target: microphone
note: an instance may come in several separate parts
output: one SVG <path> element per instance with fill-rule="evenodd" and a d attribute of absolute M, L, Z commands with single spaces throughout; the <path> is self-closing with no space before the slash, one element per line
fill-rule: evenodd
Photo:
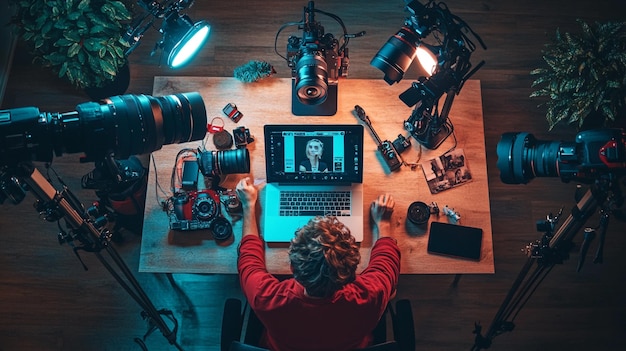
<path fill-rule="evenodd" d="M 234 77 L 241 81 L 245 83 L 250 83 L 255 82 L 261 79 L 266 78 L 276 73 L 274 67 L 269 63 L 265 61 L 252 60 L 247 63 L 242 65 L 235 68 L 233 73 Z"/>

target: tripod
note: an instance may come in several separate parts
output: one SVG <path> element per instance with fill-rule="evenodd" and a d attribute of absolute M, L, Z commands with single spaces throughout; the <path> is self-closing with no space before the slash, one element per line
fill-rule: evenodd
<path fill-rule="evenodd" d="M 554 232 L 558 219 L 562 211 L 555 217 L 549 215 L 546 221 L 537 223 L 538 231 L 545 231 L 541 239 L 534 242 L 526 247 L 528 258 L 505 298 L 486 333 L 481 335 L 482 326 L 477 323 L 474 330 L 475 342 L 471 350 L 476 351 L 490 347 L 494 338 L 499 335 L 513 330 L 515 326 L 513 321 L 522 308 L 555 265 L 561 263 L 568 258 L 568 254 L 573 245 L 572 241 L 576 234 L 600 206 L 600 220 L 599 224 L 600 244 L 593 263 L 602 263 L 604 237 L 608 226 L 609 214 L 616 205 L 621 205 L 622 199 L 617 179 L 610 175 L 607 179 L 596 180 L 579 200 L 561 226 Z M 577 271 L 582 268 L 588 248 L 595 235 L 595 229 L 586 227 Z"/>
<path fill-rule="evenodd" d="M 55 221 L 64 218 L 68 227 L 70 228 L 69 232 L 63 231 L 59 234 L 59 243 L 81 242 L 82 246 L 73 248 L 76 255 L 80 249 L 94 253 L 98 259 L 116 280 L 141 307 L 143 318 L 147 320 L 150 327 L 144 338 L 158 328 L 170 344 L 182 351 L 181 347 L 176 340 L 178 324 L 171 311 L 163 309 L 157 310 L 130 270 L 114 247 L 109 245 L 112 234 L 105 226 L 107 218 L 94 218 L 98 213 L 93 209 L 85 210 L 80 202 L 66 187 L 60 192 L 29 162 L 18 164 L 15 177 L 29 189 L 37 199 L 36 208 L 43 217 L 49 221 Z M 162 317 L 167 316 L 174 324 L 175 328 L 171 329 Z M 103 249 L 114 263 L 112 265 L 102 254 Z M 142 340 L 135 340 L 143 346 Z"/>

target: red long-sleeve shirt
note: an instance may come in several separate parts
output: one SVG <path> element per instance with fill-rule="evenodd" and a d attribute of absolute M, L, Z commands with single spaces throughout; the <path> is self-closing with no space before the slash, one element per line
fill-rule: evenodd
<path fill-rule="evenodd" d="M 388 238 L 379 238 L 372 249 L 369 265 L 353 282 L 345 286 L 331 297 L 323 299 L 306 296 L 303 287 L 292 278 L 281 281 L 266 271 L 264 251 L 264 243 L 258 236 L 248 235 L 242 239 L 239 251 L 238 269 L 242 289 L 250 305 L 266 328 L 263 346 L 275 351 L 340 350 L 350 350 L 368 346 L 371 342 L 371 333 L 377 324 L 395 290 L 400 272 L 400 252 L 395 240 Z"/>

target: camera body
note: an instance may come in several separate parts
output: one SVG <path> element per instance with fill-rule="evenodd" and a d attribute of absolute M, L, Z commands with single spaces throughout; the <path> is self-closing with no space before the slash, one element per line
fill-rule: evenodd
<path fill-rule="evenodd" d="M 235 146 L 238 148 L 245 148 L 246 146 L 254 141 L 254 138 L 252 137 L 249 129 L 243 126 L 240 126 L 240 127 L 233 129 L 233 135 L 235 142 Z"/>
<path fill-rule="evenodd" d="M 394 148 L 393 144 L 389 140 L 385 140 L 377 147 L 382 154 L 384 159 L 388 166 L 391 171 L 395 171 L 399 169 L 402 165 L 397 152 Z"/>
<path fill-rule="evenodd" d="M 388 140 L 383 141 L 378 147 L 379 151 L 383 154 L 384 159 L 391 171 L 396 171 L 401 167 L 403 162 L 400 159 L 399 155 L 411 146 L 411 141 L 402 135 L 400 133 L 397 138 L 392 142 Z"/>
<path fill-rule="evenodd" d="M 292 75 L 292 114 L 297 115 L 334 115 L 337 110 L 337 93 L 338 77 L 347 77 L 349 61 L 347 48 L 341 47 L 338 40 L 330 33 L 325 33 L 322 25 L 314 19 L 314 13 L 313 2 L 309 2 L 309 6 L 304 9 L 304 23 L 300 26 L 303 31 L 302 37 L 290 36 L 286 48 L 288 65 L 291 69 Z"/>
<path fill-rule="evenodd" d="M 398 154 L 402 154 L 405 150 L 411 146 L 411 141 L 405 137 L 401 134 L 399 134 L 397 138 L 392 142 L 393 147 L 394 147 Z"/>
<path fill-rule="evenodd" d="M 309 27 L 310 31 L 304 31 L 303 37 L 290 36 L 287 45 L 287 53 L 288 67 L 290 67 L 292 72 L 292 78 L 301 83 L 300 86 L 304 86 L 302 81 L 318 79 L 324 80 L 329 85 L 337 85 L 338 77 L 346 77 L 348 73 L 349 59 L 346 53 L 339 51 L 339 41 L 330 33 L 324 34 L 324 28 L 317 22 Z M 315 67 L 315 72 L 307 71 L 307 65 L 313 63 Z M 303 96 L 308 101 L 316 102 L 314 98 L 307 93 Z M 317 77 L 309 77 L 310 72 L 320 76 Z M 320 96 L 319 100 L 325 99 L 325 96 Z"/>
<path fill-rule="evenodd" d="M 250 168 L 249 151 L 245 148 L 231 150 L 211 151 L 190 150 L 191 156 L 187 154 L 188 159 L 182 159 L 182 172 L 180 176 L 180 187 L 176 186 L 174 195 L 169 198 L 163 208 L 168 214 L 170 221 L 170 229 L 180 231 L 187 231 L 209 229 L 216 240 L 226 240 L 232 235 L 232 227 L 230 223 L 223 215 L 221 206 L 222 202 L 226 207 L 226 211 L 230 213 L 238 212 L 242 209 L 240 203 L 234 191 L 230 191 L 219 186 L 220 175 L 236 173 L 249 173 Z M 210 189 L 199 189 L 198 182 L 200 174 L 211 182 Z M 179 179 L 175 170 L 172 175 L 172 179 Z M 176 165 L 180 162 L 177 156 Z"/>
<path fill-rule="evenodd" d="M 622 129 L 614 128 L 612 129 L 596 129 L 584 131 L 577 134 L 574 142 L 544 141 L 537 140 L 532 134 L 519 132 L 504 133 L 496 148 L 498 157 L 497 166 L 501 173 L 500 176 L 502 181 L 507 184 L 525 184 L 535 177 L 560 177 L 563 182 L 574 180 L 586 183 L 590 183 L 609 174 L 620 176 L 626 172 L 626 132 Z"/>
<path fill-rule="evenodd" d="M 179 192 L 174 195 L 171 200 L 173 204 L 174 212 L 174 216 L 170 216 L 170 229 L 183 231 L 207 229 L 211 230 L 216 240 L 224 240 L 228 238 L 232 235 L 232 225 L 222 216 L 220 196 L 216 191 L 208 189 L 207 190 L 185 191 Z"/>

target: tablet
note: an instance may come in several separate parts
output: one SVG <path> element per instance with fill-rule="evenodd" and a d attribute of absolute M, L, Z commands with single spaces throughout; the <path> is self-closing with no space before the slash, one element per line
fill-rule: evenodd
<path fill-rule="evenodd" d="M 480 260 L 482 237 L 483 232 L 481 228 L 477 228 L 438 222 L 432 222 L 430 226 L 430 231 L 427 249 L 429 253 L 438 254 L 468 259 L 476 260 Z"/>

